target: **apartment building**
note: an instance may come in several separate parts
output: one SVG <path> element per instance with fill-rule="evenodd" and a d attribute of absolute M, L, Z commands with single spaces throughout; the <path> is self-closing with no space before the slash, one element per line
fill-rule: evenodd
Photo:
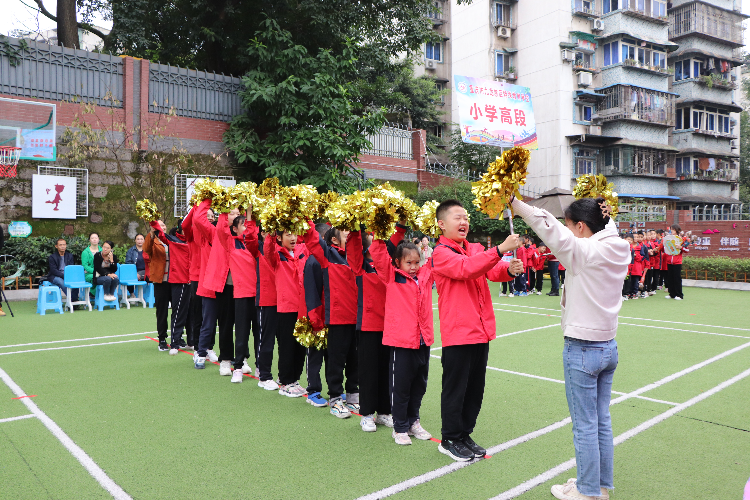
<path fill-rule="evenodd" d="M 423 72 L 440 77 L 440 83 L 449 87 L 452 74 L 502 80 L 531 88 L 540 148 L 532 154 L 527 183 L 533 193 L 557 187 L 571 188 L 580 174 L 603 173 L 614 183 L 623 203 L 644 199 L 658 214 L 674 208 L 692 209 L 698 204 L 732 204 L 737 197 L 737 135 L 739 128 L 736 82 L 740 62 L 737 51 L 742 44 L 740 1 L 725 0 L 669 2 L 662 0 L 475 0 L 468 5 L 436 1 L 436 8 L 442 12 L 440 59 L 431 65 L 428 49 Z M 446 109 L 450 105 L 450 123 L 459 122 L 456 101 L 446 99 Z"/>

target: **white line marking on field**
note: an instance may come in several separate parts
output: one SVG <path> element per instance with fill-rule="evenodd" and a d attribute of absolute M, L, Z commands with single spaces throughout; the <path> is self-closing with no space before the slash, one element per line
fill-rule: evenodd
<path fill-rule="evenodd" d="M 651 325 L 644 325 L 619 322 L 620 325 L 634 326 L 642 328 L 660 329 L 681 332 L 685 332 L 712 335 L 730 337 L 736 338 L 749 339 L 750 337 L 737 335 L 728 334 L 712 332 L 697 331 L 693 330 L 679 329 L 670 327 L 666 327 Z"/>
<path fill-rule="evenodd" d="M 5 352 L 0 352 L 0 356 L 5 355 L 24 353 L 34 352 L 55 350 L 72 349 L 76 348 L 85 347 L 107 345 L 126 343 L 145 341 L 150 339 L 143 338 L 145 339 L 138 339 L 119 341 L 100 343 L 71 346 L 52 347 L 48 348 L 35 349 L 19 351 Z"/>
<path fill-rule="evenodd" d="M 105 473 L 70 437 L 29 398 L 24 398 L 20 400 L 48 429 L 63 445 L 84 467 L 95 480 L 117 500 L 132 500 L 130 496 Z M 26 396 L 25 392 L 16 384 L 4 370 L 0 369 L 0 377 L 17 397 Z"/>
<path fill-rule="evenodd" d="M 371 500 L 382 499 L 448 474 L 477 462 L 471 461 L 469 462 L 456 462 L 408 479 L 402 482 L 361 497 L 356 500 Z M 750 343 L 746 343 L 662 379 L 610 401 L 610 406 L 638 396 L 643 393 L 654 389 L 741 350 L 750 347 Z M 571 417 L 566 418 L 533 432 L 487 449 L 487 455 L 493 455 L 546 434 L 563 427 L 571 422 Z"/>
<path fill-rule="evenodd" d="M 15 417 L 6 418 L 4 419 L 0 419 L 0 423 L 2 423 L 20 420 L 31 418 L 35 418 L 37 416 L 34 414 L 26 414 L 28 415 L 24 415 Z"/>
<path fill-rule="evenodd" d="M 495 307 L 494 310 L 496 311 L 517 313 L 531 315 L 535 315 L 547 317 L 558 317 L 556 318 L 562 317 L 559 315 L 541 313 L 537 313 L 524 311 L 520 311 L 509 309 L 502 309 Z M 561 311 L 556 311 L 559 312 Z"/>
<path fill-rule="evenodd" d="M 713 395 L 750 375 L 750 368 L 740 374 L 689 400 L 684 403 L 680 404 L 621 434 L 614 439 L 614 446 L 618 445 L 665 420 L 683 410 L 688 408 L 705 399 Z M 499 495 L 490 500 L 510 500 L 552 479 L 562 473 L 576 466 L 576 460 L 573 458 Z"/>
<path fill-rule="evenodd" d="M 20 347 L 38 345 L 73 342 L 94 340 L 112 338 L 126 337 L 127 336 L 144 335 L 158 333 L 155 331 L 148 332 L 144 332 L 127 334 L 107 336 L 88 338 L 76 339 L 49 341 L 33 343 L 18 344 L 10 345 L 6 345 L 0 346 L 0 349 L 16 347 Z"/>
<path fill-rule="evenodd" d="M 550 328 L 553 327 L 560 326 L 558 322 L 554 324 L 518 331 L 508 333 L 495 336 L 497 338 L 501 338 L 523 333 Z M 438 347 L 435 347 L 430 350 L 433 351 L 442 349 L 442 346 Z"/>

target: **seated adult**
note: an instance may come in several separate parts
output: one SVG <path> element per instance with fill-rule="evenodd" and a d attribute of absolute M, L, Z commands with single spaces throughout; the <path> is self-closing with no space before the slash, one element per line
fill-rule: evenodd
<path fill-rule="evenodd" d="M 55 248 L 57 250 L 48 257 L 48 265 L 49 269 L 48 280 L 53 284 L 59 287 L 63 293 L 67 290 L 64 283 L 64 271 L 65 267 L 75 265 L 74 258 L 72 254 L 67 249 L 67 241 L 63 238 L 59 238 L 56 243 Z M 78 296 L 79 290 L 75 288 L 71 290 L 71 297 L 73 302 L 78 301 Z"/>
<path fill-rule="evenodd" d="M 143 246 L 145 241 L 144 234 L 138 233 L 135 238 L 134 242 L 135 244 L 127 251 L 126 256 L 125 264 L 132 264 L 136 265 L 137 277 L 139 281 L 144 281 L 146 265 L 143 254 Z M 128 292 L 133 293 L 135 287 L 128 287 Z"/>
<path fill-rule="evenodd" d="M 119 279 L 116 273 L 118 261 L 112 250 L 115 244 L 110 241 L 105 241 L 102 245 L 102 250 L 94 255 L 94 286 L 102 285 L 104 297 L 105 301 L 112 301 L 116 299 L 115 294 L 119 285 Z"/>
<path fill-rule="evenodd" d="M 97 252 L 101 252 L 102 248 L 99 244 L 100 239 L 98 233 L 94 232 L 89 235 L 89 246 L 84 249 L 82 253 L 81 260 L 85 273 L 85 280 L 90 283 L 95 284 L 93 281 L 94 273 L 93 260 L 94 256 Z"/>

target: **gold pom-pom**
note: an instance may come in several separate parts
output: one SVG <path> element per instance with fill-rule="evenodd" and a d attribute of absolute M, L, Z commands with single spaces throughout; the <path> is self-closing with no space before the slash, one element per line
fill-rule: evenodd
<path fill-rule="evenodd" d="M 194 184 L 194 192 L 191 201 L 191 205 L 196 205 L 207 199 L 211 200 L 213 201 L 216 196 L 223 196 L 225 189 L 221 184 L 208 178 L 203 178 L 198 180 Z"/>
<path fill-rule="evenodd" d="M 578 177 L 576 185 L 573 194 L 576 199 L 589 198 L 604 198 L 610 208 L 610 217 L 614 218 L 618 215 L 619 201 L 618 196 L 614 189 L 614 184 L 608 182 L 605 176 L 601 174 L 596 175 L 592 174 L 588 174 Z"/>
<path fill-rule="evenodd" d="M 367 211 L 370 204 L 368 197 L 364 192 L 356 191 L 355 193 L 339 197 L 336 201 L 330 204 L 325 212 L 325 216 L 329 221 L 332 227 L 344 229 L 350 231 L 358 231 L 366 224 L 368 215 Z"/>
<path fill-rule="evenodd" d="M 412 224 L 417 206 L 400 191 L 393 188 L 388 182 L 365 191 L 370 205 L 365 207 L 367 217 L 366 222 L 367 229 L 373 232 L 375 237 L 382 240 L 387 240 L 396 230 L 396 223 L 403 220 L 407 224 Z"/>
<path fill-rule="evenodd" d="M 272 178 L 267 178 L 258 186 L 257 191 L 258 195 L 264 198 L 269 199 L 274 197 L 281 190 L 281 186 L 278 178 L 274 177 Z"/>
<path fill-rule="evenodd" d="M 432 200 L 424 204 L 416 215 L 415 220 L 415 229 L 432 238 L 438 238 L 442 233 L 437 224 L 436 210 L 439 205 L 439 202 Z"/>
<path fill-rule="evenodd" d="M 308 220 L 314 219 L 318 212 L 318 194 L 315 188 L 309 185 L 298 185 L 289 187 L 280 187 L 275 196 L 267 200 L 260 212 L 259 219 L 264 230 L 269 232 L 276 231 L 288 231 L 293 234 L 298 235 L 304 234 L 309 228 Z"/>
<path fill-rule="evenodd" d="M 145 199 L 136 203 L 136 212 L 139 217 L 150 223 L 157 220 L 161 219 L 161 214 L 158 210 L 156 204 L 147 199 Z"/>
<path fill-rule="evenodd" d="M 324 217 L 326 211 L 330 205 L 338 200 L 339 194 L 333 191 L 328 192 L 320 195 L 318 199 L 318 212 L 315 218 L 320 219 Z"/>
<path fill-rule="evenodd" d="M 245 211 L 252 207 L 252 218 L 257 221 L 262 205 L 261 200 L 257 192 L 257 185 L 253 182 L 243 182 L 233 187 L 230 191 L 233 198 L 237 206 L 242 207 Z"/>
<path fill-rule="evenodd" d="M 501 215 L 513 196 L 522 200 L 519 190 L 520 186 L 524 185 L 527 174 L 527 168 L 530 158 L 530 151 L 520 147 L 515 147 L 504 152 L 501 157 L 497 157 L 495 161 L 490 164 L 487 171 L 478 182 L 472 184 L 472 192 L 475 196 L 474 203 L 477 208 L 492 218 L 497 218 Z"/>
<path fill-rule="evenodd" d="M 325 349 L 327 346 L 327 328 L 324 329 L 318 332 L 314 332 L 312 324 L 307 317 L 303 317 L 296 322 L 293 334 L 301 345 L 307 348 L 314 347 L 319 350 Z"/>

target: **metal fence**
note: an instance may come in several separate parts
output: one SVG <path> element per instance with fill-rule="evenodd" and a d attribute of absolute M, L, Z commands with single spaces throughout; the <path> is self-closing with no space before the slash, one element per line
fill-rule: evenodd
<path fill-rule="evenodd" d="M 413 131 L 391 125 L 383 127 L 380 131 L 375 134 L 366 136 L 372 144 L 372 148 L 362 151 L 362 154 L 372 155 L 392 158 L 412 160 L 413 158 L 412 137 Z"/>
<path fill-rule="evenodd" d="M 187 178 L 208 178 L 214 180 L 234 180 L 234 177 L 230 176 L 217 176 L 209 175 L 187 174 L 175 174 L 174 179 L 174 200 L 173 213 L 175 218 L 180 218 L 185 216 L 188 210 L 187 187 Z"/>
<path fill-rule="evenodd" d="M 88 169 L 70 168 L 51 165 L 49 166 L 38 166 L 37 175 L 43 175 L 73 177 L 77 178 L 76 189 L 76 217 L 86 217 L 89 215 L 88 206 Z"/>
<path fill-rule="evenodd" d="M 221 121 L 230 121 L 233 117 L 242 113 L 241 99 L 239 93 L 242 89 L 242 82 L 239 78 L 156 63 L 150 63 L 148 96 L 150 113 L 168 113 L 172 108 L 178 116 Z"/>
<path fill-rule="evenodd" d="M 750 220 L 750 206 L 743 204 L 726 204 L 716 205 L 706 204 L 708 205 L 697 206 L 693 207 L 688 213 L 688 220 L 695 221 L 745 221 Z"/>
<path fill-rule="evenodd" d="M 0 51 L 0 93 L 11 95 L 61 101 L 64 100 L 79 99 L 105 106 L 122 107 L 123 59 L 112 55 L 73 49 L 32 41 L 26 41 L 27 48 L 23 48 L 20 40 L 8 37 L 6 41 L 16 54 L 12 55 L 7 50 Z"/>
<path fill-rule="evenodd" d="M 467 181 L 476 181 L 480 179 L 481 173 L 452 164 L 442 164 L 436 161 L 431 163 L 428 158 L 425 170 L 430 173 Z"/>

